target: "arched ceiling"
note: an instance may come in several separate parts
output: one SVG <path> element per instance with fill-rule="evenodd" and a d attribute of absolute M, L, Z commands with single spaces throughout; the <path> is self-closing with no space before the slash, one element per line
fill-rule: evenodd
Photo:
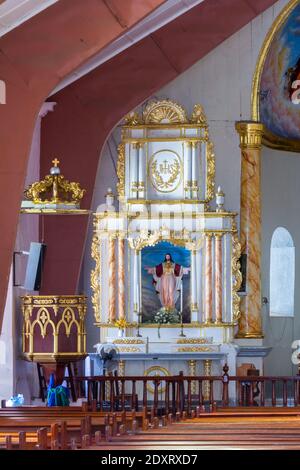
<path fill-rule="evenodd" d="M 81 67 L 77 69 L 62 80 L 50 94 L 53 95 L 98 67 L 103 63 L 144 38 L 186 12 L 195 6 L 203 2 L 205 0 L 166 0 L 164 3 L 142 20 L 110 44 L 99 53 L 94 56 Z"/>

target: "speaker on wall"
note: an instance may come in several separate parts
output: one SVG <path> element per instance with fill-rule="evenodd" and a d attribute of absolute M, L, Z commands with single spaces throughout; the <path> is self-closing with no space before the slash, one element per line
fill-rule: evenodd
<path fill-rule="evenodd" d="M 27 290 L 32 291 L 39 290 L 41 286 L 42 273 L 44 256 L 45 256 L 46 245 L 41 243 L 31 242 L 26 271 L 24 284 L 23 288 Z"/>

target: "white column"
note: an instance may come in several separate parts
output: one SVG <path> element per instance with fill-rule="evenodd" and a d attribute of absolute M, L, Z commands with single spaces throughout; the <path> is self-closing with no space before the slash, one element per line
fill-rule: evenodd
<path fill-rule="evenodd" d="M 198 314 L 197 295 L 197 278 L 196 257 L 196 251 L 192 249 L 191 256 L 191 321 L 194 322 L 198 320 Z"/>
<path fill-rule="evenodd" d="M 198 168 L 197 161 L 197 149 L 198 143 L 196 142 L 192 142 L 192 166 L 192 197 L 193 199 L 197 199 L 198 195 L 198 181 L 197 166 Z"/>
<path fill-rule="evenodd" d="M 118 301 L 119 315 L 119 319 L 125 319 L 126 317 L 125 306 L 125 242 L 123 238 L 119 238 L 118 241 Z"/>
<path fill-rule="evenodd" d="M 192 149 L 191 142 L 186 142 L 185 145 L 186 156 L 185 163 L 185 180 L 184 184 L 185 192 L 185 198 L 190 200 L 191 196 L 191 189 L 192 173 L 192 169 L 191 164 L 192 166 L 192 160 L 191 155 Z"/>
<path fill-rule="evenodd" d="M 133 143 L 131 144 L 130 151 L 130 194 L 132 199 L 136 199 L 138 195 L 137 188 L 138 190 L 138 143 Z"/>
<path fill-rule="evenodd" d="M 134 270 L 133 283 L 134 281 L 133 290 L 133 299 L 134 307 L 133 309 L 136 314 L 138 314 L 140 310 L 140 283 L 139 262 L 139 252 L 135 249 L 133 253 L 134 259 Z"/>
<path fill-rule="evenodd" d="M 144 143 L 140 143 L 138 148 L 138 195 L 139 199 L 144 199 L 145 195 L 145 163 L 144 158 L 145 160 L 144 149 Z"/>

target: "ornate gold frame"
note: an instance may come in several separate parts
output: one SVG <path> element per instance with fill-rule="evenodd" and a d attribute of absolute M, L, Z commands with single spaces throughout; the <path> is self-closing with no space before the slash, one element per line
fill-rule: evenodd
<path fill-rule="evenodd" d="M 252 114 L 252 121 L 260 121 L 259 98 L 259 90 L 261 78 L 266 58 L 273 40 L 277 32 L 285 22 L 292 11 L 300 2 L 300 0 L 291 0 L 282 10 L 273 23 L 265 39 L 259 54 L 252 82 L 251 102 Z M 299 152 L 300 150 L 300 140 L 291 140 L 287 138 L 279 137 L 274 134 L 269 130 L 265 129 L 262 141 L 263 144 L 271 148 L 288 151 Z"/>
<path fill-rule="evenodd" d="M 91 299 L 92 305 L 94 312 L 95 322 L 101 322 L 101 304 L 100 306 L 101 300 L 101 269 L 100 246 L 100 240 L 97 234 L 94 233 L 92 241 L 91 252 L 91 256 L 95 263 L 95 267 L 91 271 L 90 279 L 91 281 L 91 286 L 93 293 Z"/>
<path fill-rule="evenodd" d="M 153 187 L 158 191 L 162 193 L 168 193 L 173 192 L 177 189 L 180 184 L 182 180 L 183 174 L 183 163 L 181 158 L 178 154 L 178 153 L 173 150 L 167 149 L 160 149 L 152 154 L 149 160 L 148 165 L 148 176 L 150 177 L 150 181 Z M 159 153 L 163 152 L 166 151 L 175 154 L 178 160 L 180 165 L 178 174 L 176 176 L 179 174 L 179 178 L 177 183 L 175 187 L 171 190 L 169 190 L 163 191 L 156 187 L 153 180 L 153 172 L 151 168 L 151 166 L 153 163 L 154 157 Z"/>
<path fill-rule="evenodd" d="M 162 375 L 162 377 L 171 375 L 168 369 L 164 367 L 160 366 L 151 366 L 144 371 L 144 376 L 150 377 L 148 376 L 149 372 L 156 371 L 160 371 L 165 375 Z M 154 393 L 154 389 L 150 386 L 149 382 L 147 382 L 147 390 L 151 393 L 153 394 Z M 165 391 L 165 387 L 161 387 L 159 390 L 159 393 L 164 393 Z M 158 376 L 157 374 L 156 376 Z"/>

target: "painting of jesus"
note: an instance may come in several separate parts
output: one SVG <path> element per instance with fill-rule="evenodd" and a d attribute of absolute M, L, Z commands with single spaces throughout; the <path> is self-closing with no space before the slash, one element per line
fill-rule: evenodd
<path fill-rule="evenodd" d="M 147 247 L 142 250 L 142 306 L 143 322 L 151 322 L 159 309 L 163 307 L 171 310 L 175 309 L 179 312 L 183 309 L 183 321 L 189 321 L 189 298 L 190 288 L 189 284 L 190 272 L 190 252 L 183 247 L 175 246 L 168 242 L 164 241 L 159 243 L 153 247 Z M 178 298 L 182 295 L 181 303 Z"/>

